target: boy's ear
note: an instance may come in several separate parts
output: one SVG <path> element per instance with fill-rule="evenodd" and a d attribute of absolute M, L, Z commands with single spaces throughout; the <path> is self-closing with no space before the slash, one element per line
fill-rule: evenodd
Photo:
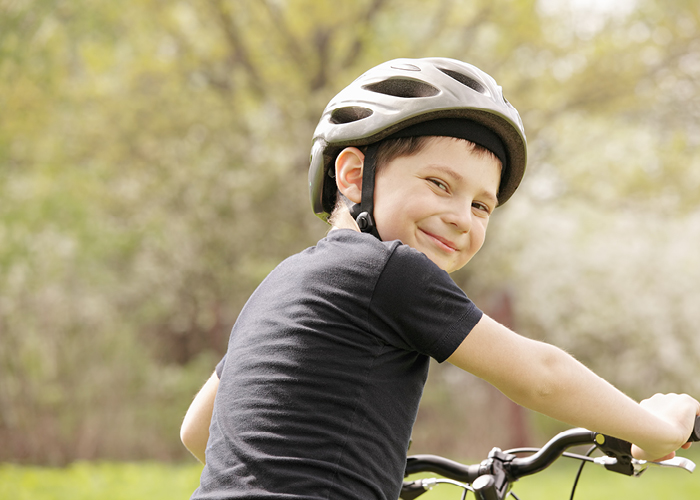
<path fill-rule="evenodd" d="M 338 189 L 346 198 L 355 203 L 360 203 L 362 196 L 362 177 L 364 162 L 364 155 L 358 148 L 352 147 L 347 147 L 337 156 L 335 164 L 336 182 Z"/>

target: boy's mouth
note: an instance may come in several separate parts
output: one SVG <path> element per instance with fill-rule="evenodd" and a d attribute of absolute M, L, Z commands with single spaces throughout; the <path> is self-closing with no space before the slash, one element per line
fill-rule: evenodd
<path fill-rule="evenodd" d="M 456 245 L 448 239 L 442 237 L 421 229 L 422 232 L 427 236 L 440 248 L 449 253 L 456 252 L 458 249 Z"/>

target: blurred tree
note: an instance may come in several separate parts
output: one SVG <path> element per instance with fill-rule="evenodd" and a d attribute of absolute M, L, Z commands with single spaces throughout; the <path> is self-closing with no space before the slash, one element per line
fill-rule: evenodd
<path fill-rule="evenodd" d="M 592 30 L 579 18 L 569 16 L 569 23 L 543 31 L 568 38 L 564 59 L 552 58 L 538 81 L 549 93 L 550 104 L 541 109 L 525 110 L 525 124 L 530 124 L 531 168 L 519 198 L 506 210 L 484 254 L 486 268 L 502 273 L 500 278 L 479 276 L 487 288 L 502 279 L 515 288 L 519 323 L 523 331 L 568 348 L 598 372 L 638 397 L 662 390 L 699 392 L 696 374 L 700 355 L 695 327 L 693 284 L 700 278 L 700 269 L 692 251 L 697 242 L 700 170 L 697 128 L 700 42 L 696 35 L 700 12 L 695 3 L 682 0 L 668 3 L 638 2 L 635 9 L 618 18 L 612 14 Z M 517 234 L 508 229 L 514 226 L 528 229 Z M 550 21 L 566 20 L 559 11 Z M 536 107 L 540 97 L 531 97 L 530 103 Z M 529 68 L 539 55 L 522 65 Z"/>
<path fill-rule="evenodd" d="M 226 348 L 228 331 L 253 287 L 284 257 L 315 242 L 327 228 L 309 213 L 306 174 L 311 134 L 324 105 L 341 88 L 366 69 L 388 58 L 440 55 L 468 60 L 495 76 L 524 118 L 530 146 L 530 166 L 521 194 L 495 215 L 489 241 L 479 257 L 454 279 L 487 310 L 492 293 L 507 290 L 514 299 L 515 322 L 524 333 L 562 345 L 634 394 L 669 388 L 698 391 L 690 373 L 697 373 L 698 346 L 693 288 L 700 266 L 691 251 L 699 244 L 697 138 L 700 11 L 692 0 L 646 0 L 597 12 L 576 8 L 577 3 L 525 0 L 434 1 L 184 0 L 176 3 L 159 0 L 97 4 L 80 0 L 0 0 L 0 443 L 0 460 L 63 462 L 76 458 L 183 457 L 176 433 L 189 400 Z M 505 427 L 470 409 L 477 404 L 504 405 L 486 388 L 446 367 L 435 366 L 416 434 L 415 450 L 435 440 L 453 445 L 463 436 L 483 435 L 479 446 L 493 446 Z M 435 436 L 446 421 L 461 429 L 449 439 Z"/>

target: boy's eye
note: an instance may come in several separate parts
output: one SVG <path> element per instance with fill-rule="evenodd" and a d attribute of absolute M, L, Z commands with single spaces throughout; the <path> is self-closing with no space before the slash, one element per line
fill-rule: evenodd
<path fill-rule="evenodd" d="M 473 204 L 472 202 L 472 207 L 482 214 L 487 216 L 491 214 L 491 209 L 486 205 L 482 203 L 478 202 L 474 202 Z"/>
<path fill-rule="evenodd" d="M 430 178 L 431 179 L 427 179 L 431 182 L 438 188 L 444 191 L 448 191 L 446 184 L 439 180 L 438 179 Z"/>

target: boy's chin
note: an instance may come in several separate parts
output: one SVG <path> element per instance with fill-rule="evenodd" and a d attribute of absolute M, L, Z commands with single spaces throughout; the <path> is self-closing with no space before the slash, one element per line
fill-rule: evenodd
<path fill-rule="evenodd" d="M 463 268 L 469 261 L 459 264 L 458 264 L 440 259 L 434 259 L 431 255 L 427 255 L 429 259 L 441 269 L 450 274 L 459 270 Z"/>

